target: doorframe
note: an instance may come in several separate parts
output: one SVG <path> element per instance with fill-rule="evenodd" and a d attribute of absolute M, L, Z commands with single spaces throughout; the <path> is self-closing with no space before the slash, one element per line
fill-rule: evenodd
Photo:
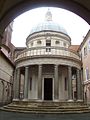
<path fill-rule="evenodd" d="M 51 78 L 52 80 L 52 85 L 53 83 L 52 88 L 52 102 L 54 99 L 54 79 L 53 75 L 44 75 L 42 81 L 42 100 L 45 101 L 44 98 L 44 79 L 47 78 Z"/>

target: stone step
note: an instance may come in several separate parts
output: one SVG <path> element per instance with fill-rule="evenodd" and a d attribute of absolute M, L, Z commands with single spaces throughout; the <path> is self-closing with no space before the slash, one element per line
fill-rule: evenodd
<path fill-rule="evenodd" d="M 23 109 L 27 108 L 30 109 L 30 108 L 34 109 L 32 108 L 38 109 L 36 108 L 45 109 L 78 109 L 76 108 L 82 109 L 89 108 L 86 106 L 56 106 L 58 107 L 52 106 L 43 106 L 45 107 L 41 106 L 26 106 L 22 105 L 24 106 L 18 105 L 9 105 L 7 106 L 3 106 L 5 107 L 14 108 L 12 107 L 17 108 L 25 108 Z"/>
<path fill-rule="evenodd" d="M 76 109 L 72 110 L 59 110 L 61 109 L 57 110 L 48 110 L 50 111 L 43 109 L 43 111 L 41 110 L 36 109 L 38 110 L 35 109 L 35 110 L 30 109 L 32 110 L 28 109 L 30 110 L 23 109 L 25 110 L 19 109 L 12 109 L 2 108 L 2 110 L 6 111 L 17 112 L 30 113 L 41 113 L 39 114 L 44 113 L 51 113 L 49 114 L 53 113 L 57 114 L 55 113 L 86 113 L 90 112 L 90 108 L 89 110 L 83 109 L 85 110 L 77 110 L 79 109 L 75 110 Z"/>
<path fill-rule="evenodd" d="M 42 109 L 38 107 L 32 107 L 34 108 L 30 107 L 25 107 L 27 108 L 23 107 L 16 107 L 4 106 L 3 110 L 4 109 L 9 110 L 13 111 L 11 110 L 20 111 L 24 111 L 22 112 L 27 111 L 28 111 L 32 112 L 30 111 L 35 112 L 73 112 L 77 111 L 75 112 L 79 111 L 77 112 L 84 111 L 90 111 L 90 109 L 87 107 L 82 108 L 84 107 L 82 107 L 78 108 L 80 107 L 76 108 L 77 107 L 73 108 L 75 107 L 71 108 L 66 108 L 68 109 L 64 108 L 52 108 L 54 109 L 50 108 L 49 109 L 45 108 Z"/>
<path fill-rule="evenodd" d="M 82 103 L 71 103 L 63 102 L 62 105 L 59 101 L 58 103 L 56 102 L 25 102 L 21 101 L 23 102 L 14 102 L 8 105 L 3 107 L 4 108 L 0 108 L 3 110 L 10 111 L 20 112 L 35 113 L 77 113 L 90 112 L 90 108 L 86 105 Z"/>
<path fill-rule="evenodd" d="M 64 109 L 58 108 L 60 109 L 55 108 L 57 109 L 53 108 L 55 109 L 50 108 L 50 109 L 45 108 L 47 109 L 43 108 L 45 109 L 37 108 L 17 108 L 11 107 L 13 108 L 9 107 L 5 107 L 3 108 L 10 109 L 14 109 L 18 110 L 16 109 L 21 110 L 34 110 L 38 111 L 36 110 L 43 111 L 49 111 L 47 110 L 51 111 L 55 111 L 53 110 L 57 111 L 55 110 L 60 111 L 60 110 L 63 111 L 68 111 L 73 110 L 71 111 L 75 110 L 73 111 L 82 110 L 89 110 L 89 108 L 77 108 L 69 109 L 71 108 Z"/>

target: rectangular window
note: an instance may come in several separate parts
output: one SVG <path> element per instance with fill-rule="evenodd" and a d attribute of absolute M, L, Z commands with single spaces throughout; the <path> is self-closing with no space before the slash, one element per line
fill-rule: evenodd
<path fill-rule="evenodd" d="M 88 46 L 89 52 L 90 50 L 90 41 L 89 39 Z"/>
<path fill-rule="evenodd" d="M 46 40 L 46 46 L 51 46 L 51 40 Z"/>
<path fill-rule="evenodd" d="M 32 89 L 32 77 L 30 77 L 30 92 Z"/>
<path fill-rule="evenodd" d="M 85 70 L 86 81 L 87 80 L 89 80 L 89 71 L 88 66 Z"/>
<path fill-rule="evenodd" d="M 87 47 L 84 47 L 84 56 L 88 55 L 87 54 Z"/>
<path fill-rule="evenodd" d="M 90 39 L 88 42 L 88 51 L 90 54 Z"/>

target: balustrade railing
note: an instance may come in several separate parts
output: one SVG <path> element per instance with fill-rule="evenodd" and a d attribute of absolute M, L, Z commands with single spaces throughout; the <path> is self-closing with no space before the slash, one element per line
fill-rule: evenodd
<path fill-rule="evenodd" d="M 39 56 L 47 55 L 51 56 L 49 55 L 54 56 L 64 56 L 74 58 L 80 60 L 80 59 L 79 55 L 73 52 L 74 51 L 70 51 L 67 49 L 63 49 L 52 47 L 46 47 L 42 48 L 30 48 L 23 51 L 19 53 L 21 54 L 19 54 L 15 57 L 15 61 L 21 58 L 28 57 L 32 56 L 30 57 Z"/>

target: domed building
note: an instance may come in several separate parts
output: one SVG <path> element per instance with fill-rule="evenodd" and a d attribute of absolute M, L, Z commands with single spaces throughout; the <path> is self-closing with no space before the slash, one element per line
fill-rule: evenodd
<path fill-rule="evenodd" d="M 37 101 L 42 102 L 46 101 L 59 102 L 67 102 L 82 101 L 82 91 L 81 70 L 81 60 L 78 52 L 72 49 L 71 43 L 71 39 L 64 28 L 58 24 L 52 21 L 52 15 L 50 11 L 50 10 L 48 10 L 45 17 L 45 21 L 33 27 L 29 35 L 26 40 L 26 45 L 27 47 L 16 55 L 15 62 L 16 67 L 15 71 L 14 80 L 14 97 L 13 102 L 16 101 Z"/>

